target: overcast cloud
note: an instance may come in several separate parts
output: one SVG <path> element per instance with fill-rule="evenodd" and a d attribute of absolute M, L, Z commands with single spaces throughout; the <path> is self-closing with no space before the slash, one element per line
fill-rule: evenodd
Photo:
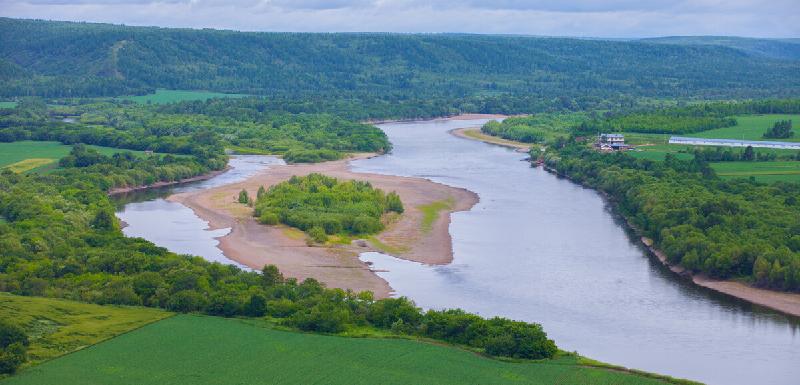
<path fill-rule="evenodd" d="M 454 32 L 599 37 L 644 37 L 674 35 L 727 35 L 765 37 L 800 37 L 800 0 L 694 0 L 690 1 L 646 0 L 610 0 L 606 1 L 572 0 L 553 1 L 535 0 L 248 0 L 0 0 L 0 15 L 9 17 L 102 22 L 133 25 L 149 25 L 169 27 L 212 28 L 258 31 L 296 31 L 319 32 L 362 31 L 406 32 Z"/>

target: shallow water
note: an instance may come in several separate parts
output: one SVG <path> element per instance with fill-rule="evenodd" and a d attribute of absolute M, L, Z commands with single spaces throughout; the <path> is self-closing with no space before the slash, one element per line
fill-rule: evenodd
<path fill-rule="evenodd" d="M 190 183 L 181 186 L 134 192 L 115 197 L 120 208 L 115 215 L 127 224 L 122 230 L 125 235 L 131 237 L 141 237 L 177 253 L 201 256 L 208 260 L 248 268 L 225 257 L 218 247 L 218 238 L 228 234 L 230 228 L 209 230 L 208 222 L 201 219 L 189 208 L 179 203 L 167 201 L 163 198 L 174 193 L 200 190 L 237 182 L 244 180 L 270 165 L 284 163 L 281 159 L 270 156 L 235 156 L 229 162 L 230 169 L 223 173 L 208 180 Z"/>
<path fill-rule="evenodd" d="M 355 171 L 422 177 L 478 192 L 481 202 L 469 212 L 454 213 L 450 229 L 454 243 L 454 262 L 446 266 L 427 266 L 376 253 L 364 253 L 360 258 L 370 262 L 400 295 L 408 296 L 425 308 L 459 307 L 486 316 L 502 316 L 540 323 L 562 349 L 578 352 L 591 358 L 635 368 L 717 384 L 800 384 L 800 323 L 794 319 L 700 288 L 669 272 L 634 243 L 599 193 L 529 166 L 524 153 L 452 136 L 446 131 L 483 122 L 430 121 L 380 125 L 394 145 L 393 154 L 354 162 Z"/>

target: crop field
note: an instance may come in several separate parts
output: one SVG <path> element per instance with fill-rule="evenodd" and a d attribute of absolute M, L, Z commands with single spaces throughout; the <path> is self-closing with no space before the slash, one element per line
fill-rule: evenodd
<path fill-rule="evenodd" d="M 84 348 L 155 321 L 168 317 L 171 313 L 149 308 L 109 306 L 101 306 L 58 299 L 18 296 L 0 292 L 0 319 L 17 324 L 25 329 L 31 342 L 29 350 L 29 361 L 26 366 L 38 363 Z"/>
<path fill-rule="evenodd" d="M 205 100 L 215 98 L 241 98 L 251 96 L 246 94 L 230 94 L 214 92 L 200 91 L 176 90 L 162 90 L 156 90 L 154 94 L 150 94 L 144 95 L 123 97 L 122 99 L 131 100 L 143 104 L 163 104 L 186 101 Z"/>
<path fill-rule="evenodd" d="M 539 363 L 512 363 L 489 359 L 460 349 L 401 339 L 353 338 L 280 331 L 260 326 L 257 322 L 201 316 L 179 315 L 152 324 L 97 345 L 23 371 L 5 381 L 3 385 L 32 384 L 136 384 L 282 384 L 286 383 L 305 384 L 420 384 L 425 383 L 448 384 L 632 384 L 664 384 L 664 381 L 623 372 L 580 366 L 576 357 L 568 356 Z"/>
<path fill-rule="evenodd" d="M 0 101 L 0 109 L 6 109 L 15 108 L 17 104 L 17 102 L 11 101 Z"/>
<path fill-rule="evenodd" d="M 770 162 L 715 162 L 710 164 L 720 178 L 745 178 L 754 177 L 757 181 L 764 182 L 786 181 L 789 182 L 800 182 L 800 161 L 774 161 Z"/>
<path fill-rule="evenodd" d="M 768 115 L 758 115 L 736 116 L 738 123 L 736 126 L 720 128 L 687 135 L 683 136 L 707 138 L 728 139 L 785 141 L 800 142 L 800 115 L 791 115 L 772 114 Z M 765 139 L 762 136 L 766 130 L 779 120 L 792 120 L 794 136 L 789 139 Z"/>
<path fill-rule="evenodd" d="M 19 141 L 8 143 L 0 143 L 0 168 L 9 168 L 16 172 L 21 172 L 36 171 L 41 172 L 50 170 L 56 167 L 59 159 L 69 154 L 73 146 L 71 146 L 52 141 Z M 97 146 L 87 146 L 96 150 L 105 155 L 110 155 L 121 152 L 131 152 L 137 154 L 144 154 L 140 151 L 126 150 L 114 148 Z"/>
<path fill-rule="evenodd" d="M 640 146 L 635 149 L 637 150 L 628 151 L 627 153 L 632 156 L 641 159 L 647 159 L 659 161 L 663 161 L 668 153 L 673 154 L 677 159 L 684 160 L 690 160 L 694 158 L 692 150 L 683 145 L 663 145 L 656 145 Z"/>

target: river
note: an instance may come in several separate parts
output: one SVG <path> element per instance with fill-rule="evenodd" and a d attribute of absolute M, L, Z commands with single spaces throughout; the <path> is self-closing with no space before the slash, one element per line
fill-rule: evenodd
<path fill-rule="evenodd" d="M 448 130 L 477 125 L 485 121 L 439 120 L 378 125 L 387 133 L 395 148 L 391 154 L 352 163 L 355 171 L 422 177 L 477 192 L 481 202 L 470 211 L 453 214 L 450 230 L 453 238 L 454 262 L 445 266 L 427 266 L 376 253 L 361 254 L 397 292 L 426 308 L 460 308 L 486 316 L 497 315 L 540 323 L 561 348 L 614 364 L 716 384 L 796 384 L 800 376 L 800 321 L 696 286 L 668 271 L 634 242 L 599 193 L 530 166 L 525 155 L 509 149 L 452 136 Z M 129 224 L 124 230 L 128 236 L 140 236 L 178 252 L 197 254 L 213 260 L 225 260 L 214 240 L 228 230 L 206 231 L 207 224 L 183 206 L 150 196 L 135 197 L 117 214 Z M 239 173 L 239 178 L 279 160 L 268 157 L 242 157 L 232 160 L 233 171 L 187 188 L 204 188 L 216 184 L 231 183 L 231 173 Z M 186 247 L 193 242 L 203 246 L 198 248 Z"/>

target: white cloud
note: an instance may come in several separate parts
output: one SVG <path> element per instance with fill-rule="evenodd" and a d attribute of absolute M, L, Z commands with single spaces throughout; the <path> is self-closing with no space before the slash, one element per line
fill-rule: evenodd
<path fill-rule="evenodd" d="M 589 0 L 570 0 L 558 2 L 535 0 L 253 0 L 0 0 L 0 15 L 11 17 L 119 23 L 134 25 L 153 25 L 170 27 L 219 28 L 255 31 L 307 31 L 311 32 L 366 31 L 407 32 L 457 32 L 609 37 L 636 37 L 674 35 L 729 35 L 771 37 L 800 37 L 800 7 L 795 0 L 775 0 L 768 2 L 753 0 L 655 0 L 651 1 L 613 0 L 601 2 Z"/>

